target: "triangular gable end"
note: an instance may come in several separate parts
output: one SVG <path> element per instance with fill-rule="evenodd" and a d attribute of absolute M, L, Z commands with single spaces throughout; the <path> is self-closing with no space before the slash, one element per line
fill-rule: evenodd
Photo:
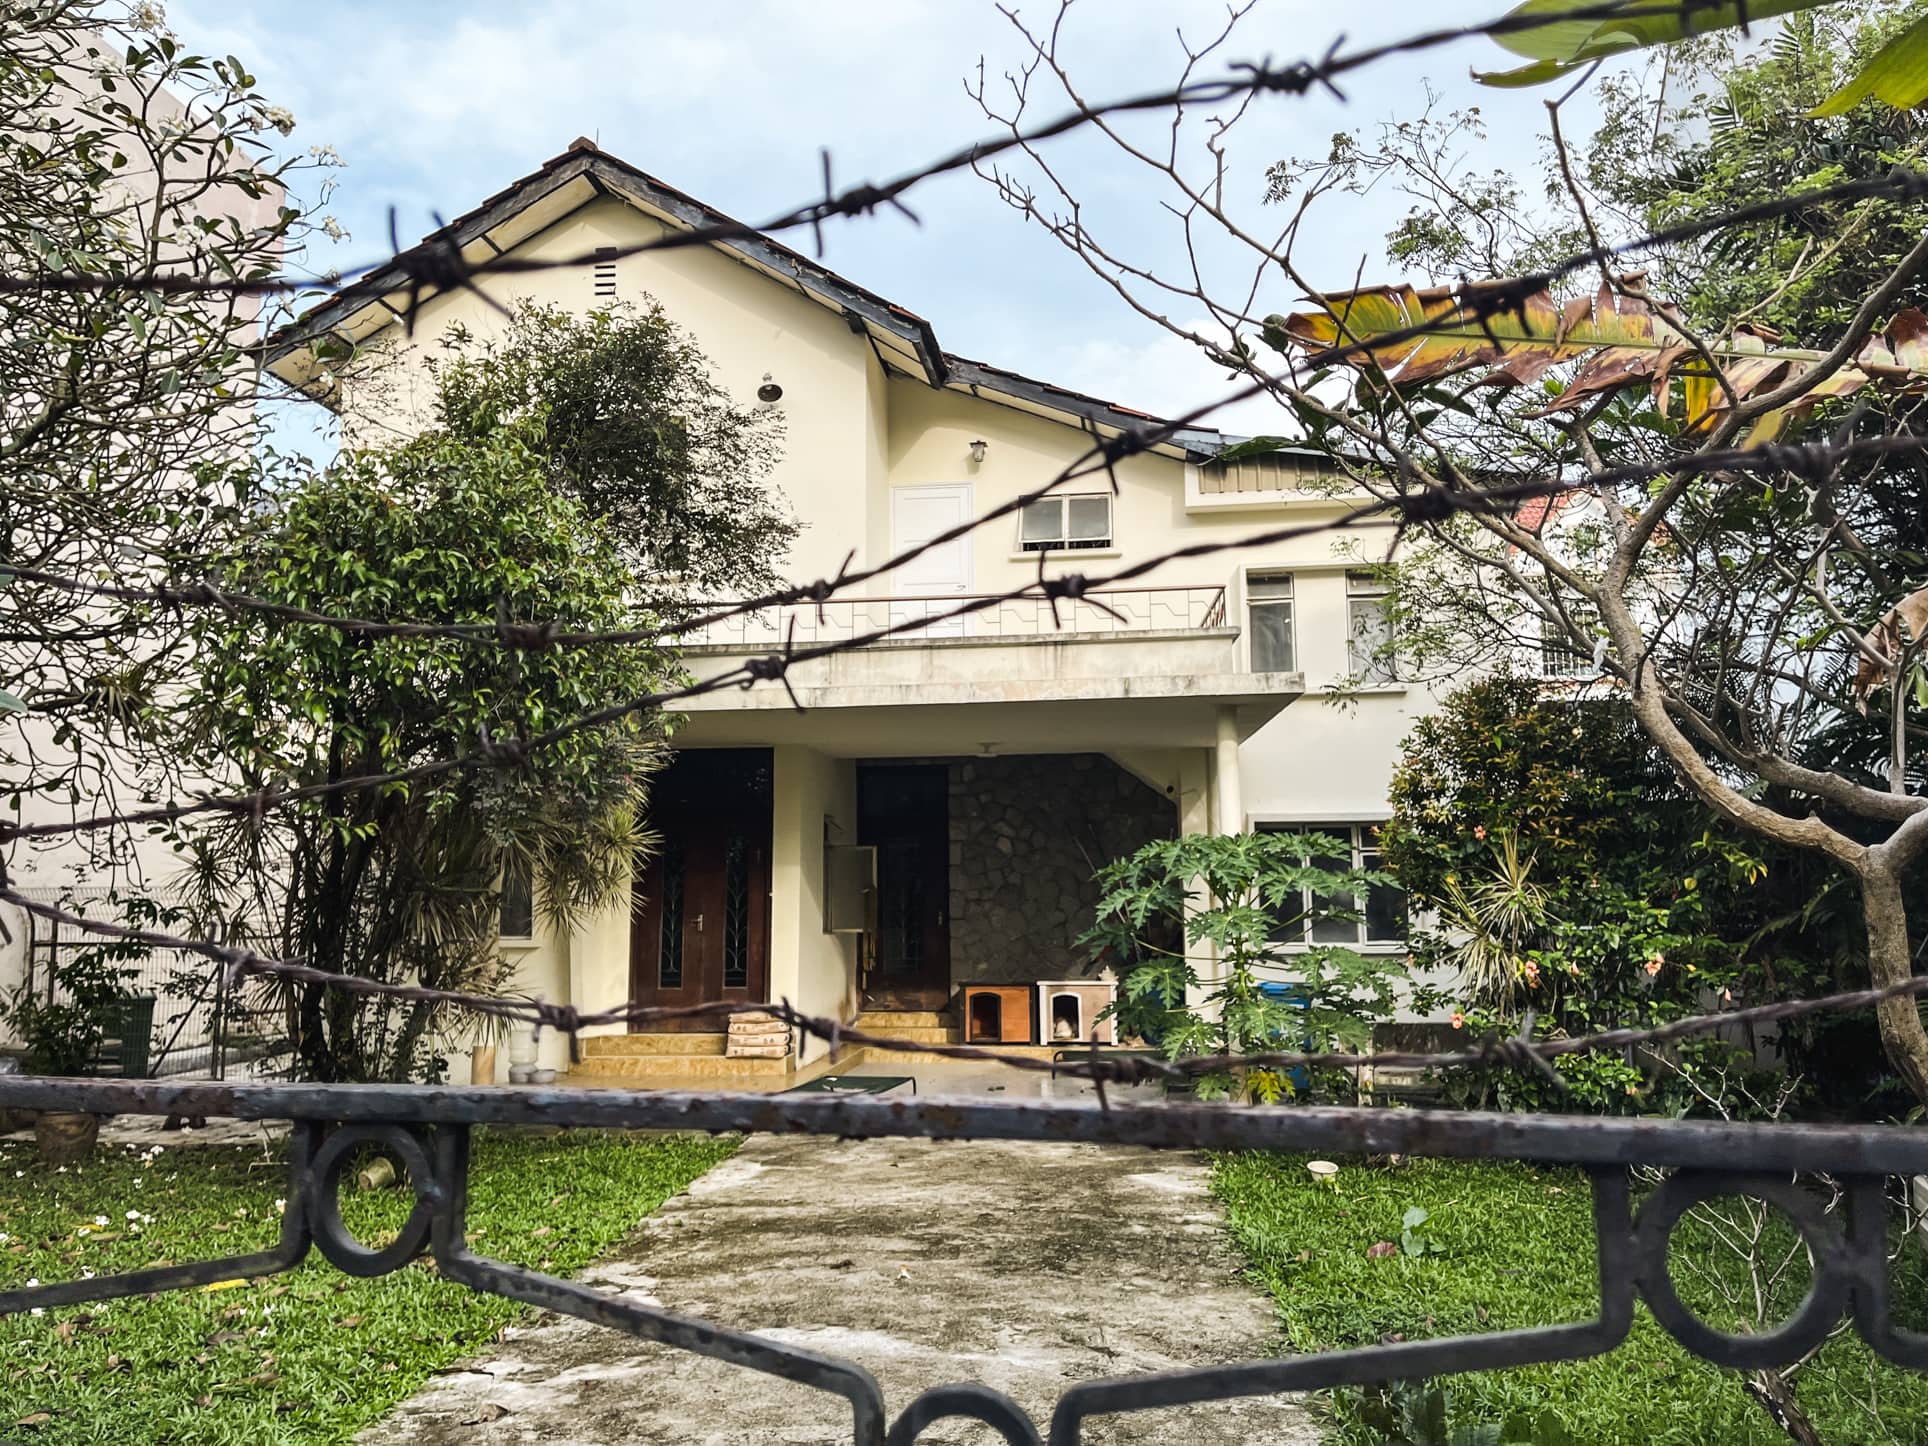
<path fill-rule="evenodd" d="M 599 199 L 618 199 L 673 229 L 687 233 L 707 229 L 744 232 L 702 242 L 840 315 L 854 331 L 868 332 L 885 367 L 938 387 L 948 380 L 946 360 L 927 321 L 861 287 L 579 138 L 565 152 L 491 197 L 272 335 L 264 345 L 264 365 L 288 384 L 332 404 L 317 386 L 332 353 L 355 350 L 384 329 L 406 320 L 412 287 L 419 302 L 441 291 L 416 279 L 419 272 L 431 272 L 438 248 L 453 246 L 468 265 L 479 266 L 528 242 Z"/>

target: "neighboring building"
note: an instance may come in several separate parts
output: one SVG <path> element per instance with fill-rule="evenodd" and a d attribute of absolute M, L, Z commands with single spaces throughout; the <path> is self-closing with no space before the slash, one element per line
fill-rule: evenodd
<path fill-rule="evenodd" d="M 163 261 L 177 261 L 202 239 L 201 226 L 212 222 L 259 240 L 250 258 L 266 264 L 280 249 L 279 212 L 287 197 L 279 184 L 245 189 L 229 180 L 210 185 L 209 160 L 199 147 L 180 147 L 158 171 L 151 139 L 194 128 L 203 110 L 157 81 L 152 65 L 131 78 L 121 58 L 129 53 L 124 37 L 79 33 L 69 56 L 54 62 L 45 33 L 9 59 L 39 71 L 52 96 L 45 113 L 73 126 L 100 127 L 102 99 L 131 108 L 147 130 L 145 138 L 120 137 L 125 165 L 101 182 L 103 212 L 138 211 L 138 222 L 123 221 L 131 250 L 152 244 Z M 120 898 L 166 896 L 181 862 L 165 838 L 143 829 L 117 829 L 10 846 L 5 867 L 14 888 L 32 900 L 111 920 L 121 919 Z M 132 990 L 156 997 L 155 1063 L 174 1070 L 205 1067 L 211 1017 L 205 960 L 177 951 L 155 951 L 133 962 Z M 26 985 L 46 992 L 54 963 L 99 939 L 71 926 L 58 926 L 11 905 L 0 905 L 0 1002 Z M 24 824 L 63 824 L 96 810 L 133 806 L 143 783 L 132 763 L 111 752 L 75 769 L 78 794 L 30 790 L 20 799 L 14 819 Z M 209 449 L 228 444 L 239 452 L 255 442 L 255 369 L 244 358 L 233 369 L 231 401 L 204 430 Z M 230 340 L 243 355 L 262 335 L 263 302 L 259 297 L 219 295 L 193 303 L 207 319 L 209 335 Z M 0 727 L 19 730 L 14 746 L 41 759 L 62 757 L 73 745 L 64 740 L 58 718 L 0 716 Z M 121 581 L 139 582 L 142 563 L 130 552 Z M 0 1022 L 0 1050 L 18 1046 L 9 1026 Z M 98 559 L 80 559 L 75 570 L 92 571 Z M 152 359 L 129 355 L 129 371 Z M 236 157 L 226 168 L 228 174 L 248 163 Z"/>
<path fill-rule="evenodd" d="M 1090 920 L 1093 869 L 1151 838 L 1183 832 L 1327 824 L 1369 862 L 1398 744 L 1427 697 L 1382 667 L 1350 703 L 1328 707 L 1316 695 L 1358 671 L 1383 629 L 1383 598 L 1358 565 L 1393 536 L 1372 526 L 1171 564 L 1136 585 L 1080 602 L 1013 601 L 792 671 L 799 712 L 780 683 L 715 693 L 689 703 L 675 761 L 655 783 L 652 821 L 663 844 L 636 877 L 634 901 L 557 938 L 516 900 L 508 908 L 523 987 L 592 1011 L 631 997 L 651 1005 L 784 998 L 811 1014 L 944 1030 L 958 1021 L 906 1015 L 951 1006 L 961 985 L 1080 978 L 1087 966 L 1072 941 Z M 648 294 L 693 335 L 727 388 L 746 399 L 773 382 L 787 421 L 785 457 L 773 476 L 806 526 L 786 565 L 801 580 L 874 564 L 1042 484 L 1100 439 L 1147 425 L 1145 415 L 942 351 L 930 324 L 766 237 L 652 251 L 587 267 L 498 275 L 489 294 L 579 308 Z M 1353 506 L 1313 455 L 1214 464 L 1227 439 L 1195 429 L 1118 464 L 1116 496 L 1097 478 L 938 547 L 853 595 L 721 624 L 690 646 L 687 664 L 700 675 L 797 639 L 848 637 L 1050 574 L 1107 571 L 1187 542 L 1231 541 L 1283 521 L 1334 519 Z M 441 232 L 468 256 L 575 257 L 726 219 L 583 140 Z M 380 397 L 362 398 L 319 358 L 394 342 L 409 288 L 397 269 L 390 294 L 326 303 L 270 347 L 271 369 L 343 413 L 345 426 L 410 427 L 422 399 L 419 368 L 385 374 Z M 705 1072 L 720 1036 L 589 1040 L 588 1073 Z M 486 334 L 499 319 L 480 297 L 455 290 L 424 302 L 415 322 L 417 353 L 454 322 Z M 1397 901 L 1376 900 L 1350 932 L 1365 948 L 1404 950 Z M 875 848 L 875 894 L 859 901 L 869 848 Z M 824 1053 L 809 1039 L 794 1066 Z"/>

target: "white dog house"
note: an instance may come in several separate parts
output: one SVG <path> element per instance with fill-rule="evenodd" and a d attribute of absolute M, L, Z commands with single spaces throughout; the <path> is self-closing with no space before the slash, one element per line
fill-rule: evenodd
<path fill-rule="evenodd" d="M 1038 997 L 1038 1021 L 1043 1043 L 1051 1044 L 1071 1044 L 1086 1043 L 1117 1044 L 1116 1020 L 1098 1016 L 1115 1001 L 1116 985 L 1112 980 L 1086 980 L 1040 981 L 1036 986 Z"/>

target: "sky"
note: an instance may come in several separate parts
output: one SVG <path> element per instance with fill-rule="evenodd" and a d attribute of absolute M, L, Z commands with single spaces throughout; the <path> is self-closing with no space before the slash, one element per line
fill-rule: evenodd
<path fill-rule="evenodd" d="M 310 248 L 313 269 L 354 266 L 386 255 L 391 206 L 404 245 L 554 156 L 580 135 L 739 219 L 760 222 L 820 195 L 820 147 L 830 151 L 839 185 L 889 178 L 996 130 L 965 90 L 981 63 L 994 90 L 1026 54 L 1020 35 L 990 0 L 679 0 L 550 0 L 546 3 L 338 0 L 320 8 L 274 0 L 171 0 L 167 22 L 188 47 L 242 58 L 269 99 L 295 113 L 294 148 L 332 146 L 344 162 L 326 206 L 349 236 Z M 889 212 L 830 226 L 824 264 L 930 320 L 944 348 L 1164 416 L 1202 405 L 1226 389 L 1223 374 L 1193 349 L 1130 310 L 1041 231 L 1004 206 L 987 182 L 967 172 L 927 183 L 906 196 L 919 224 Z M 1276 229 L 1282 216 L 1262 204 L 1267 166 L 1282 157 L 1324 155 L 1334 132 L 1414 117 L 1434 89 L 1441 109 L 1480 105 L 1491 130 L 1480 164 L 1536 173 L 1546 126 L 1543 95 L 1481 88 L 1468 73 L 1512 63 L 1492 42 L 1479 37 L 1383 62 L 1344 83 L 1345 100 L 1324 93 L 1260 97 L 1225 144 L 1224 195 L 1243 220 Z M 1087 98 L 1115 97 L 1172 85 L 1185 61 L 1178 34 L 1195 43 L 1224 25 L 1226 6 L 1199 0 L 1078 0 L 1063 23 L 1061 51 Z M 1500 14 L 1498 0 L 1257 0 L 1206 73 L 1222 74 L 1232 61 L 1316 59 L 1340 36 L 1355 47 Z M 1051 142 L 1047 156 L 1087 202 L 1096 230 L 1162 269 L 1184 263 L 1186 250 L 1157 178 L 1099 136 Z M 1327 207 L 1296 257 L 1324 289 L 1388 277 L 1379 243 L 1406 203 L 1386 191 Z M 1262 401 L 1218 415 L 1227 431 L 1280 430 Z M 1262 310 L 1288 310 L 1299 298 L 1282 276 L 1272 276 L 1259 299 Z M 1218 287 L 1249 282 L 1250 266 L 1205 259 Z M 1050 25 L 1057 4 L 1008 0 L 1030 26 Z M 1169 308 L 1173 321 L 1199 322 L 1200 307 L 1180 297 Z M 1063 97 L 1040 94 L 1036 115 L 1058 114 Z M 1152 127 L 1141 122 L 1129 135 L 1156 143 Z"/>

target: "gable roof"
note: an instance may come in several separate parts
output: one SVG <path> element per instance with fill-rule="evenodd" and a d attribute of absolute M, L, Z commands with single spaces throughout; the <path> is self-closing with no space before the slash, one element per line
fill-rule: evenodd
<path fill-rule="evenodd" d="M 326 369 L 314 345 L 329 339 L 352 350 L 405 317 L 412 285 L 421 297 L 436 291 L 411 280 L 439 247 L 452 245 L 474 267 L 501 256 L 585 206 L 604 198 L 620 199 L 675 229 L 740 228 L 742 223 L 603 150 L 587 138 L 578 138 L 563 152 L 422 239 L 394 260 L 350 284 L 271 335 L 263 345 L 263 364 L 283 380 L 330 405 L 315 383 Z M 842 316 L 853 332 L 866 335 L 886 372 L 1070 423 L 1098 435 L 1117 435 L 1163 424 L 1161 418 L 942 351 L 930 322 L 761 233 L 745 231 L 705 243 Z M 1155 450 L 1195 458 L 1209 457 L 1227 440 L 1209 428 L 1185 428 Z"/>

